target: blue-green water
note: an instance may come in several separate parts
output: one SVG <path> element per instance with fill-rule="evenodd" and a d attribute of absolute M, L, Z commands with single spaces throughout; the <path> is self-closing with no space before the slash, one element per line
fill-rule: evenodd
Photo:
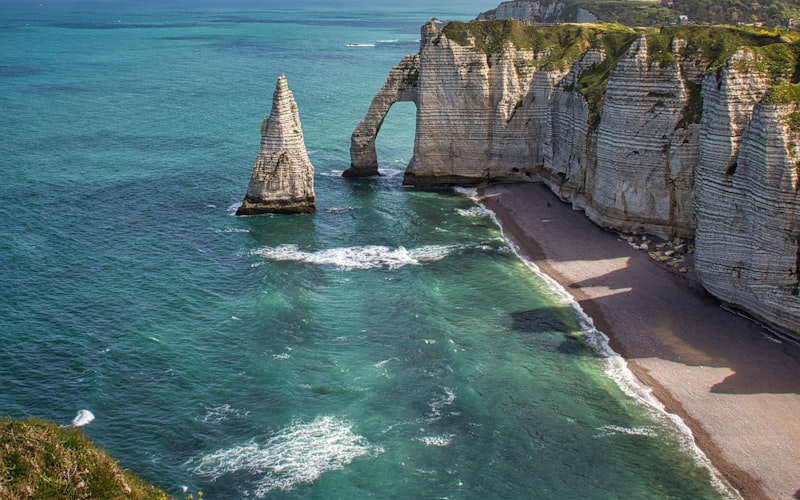
<path fill-rule="evenodd" d="M 593 356 L 582 340 L 582 317 L 510 251 L 492 218 L 463 195 L 421 192 L 401 187 L 401 172 L 412 154 L 414 106 L 393 108 L 378 140 L 384 178 L 350 182 L 339 175 L 349 164 L 349 137 L 394 63 L 418 49 L 419 27 L 432 16 L 467 20 L 494 2 L 255 2 L 237 7 L 220 3 L 0 3 L 0 414 L 21 418 L 37 415 L 66 425 L 80 408 L 97 415 L 85 431 L 129 469 L 173 493 L 204 491 L 205 499 L 256 496 L 307 498 L 701 498 L 718 496 L 709 477 L 668 421 L 624 393 L 608 375 L 610 361 Z M 309 154 L 316 168 L 317 215 L 237 218 L 230 213 L 244 195 L 277 75 L 285 72 L 298 104 Z"/>

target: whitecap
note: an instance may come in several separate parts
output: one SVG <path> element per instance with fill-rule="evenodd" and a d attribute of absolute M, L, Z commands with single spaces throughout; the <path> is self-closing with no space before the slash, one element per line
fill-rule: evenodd
<path fill-rule="evenodd" d="M 262 497 L 274 490 L 290 491 L 296 484 L 311 484 L 325 472 L 342 469 L 358 457 L 384 452 L 381 448 L 370 445 L 364 437 L 352 432 L 352 424 L 329 416 L 321 416 L 308 423 L 297 421 L 279 431 L 262 444 L 254 440 L 226 449 L 221 449 L 200 458 L 193 470 L 197 474 L 209 477 L 213 481 L 226 474 L 245 472 L 257 476 L 254 493 L 258 497 Z"/>
<path fill-rule="evenodd" d="M 429 404 L 429 411 L 424 420 L 429 423 L 437 421 L 442 418 L 444 409 L 452 404 L 456 399 L 455 393 L 449 387 L 443 387 L 444 394 L 432 400 Z"/>
<path fill-rule="evenodd" d="M 388 363 L 392 361 L 397 360 L 397 358 L 391 358 L 380 361 L 374 364 L 373 367 L 377 368 L 381 368 L 385 367 Z"/>
<path fill-rule="evenodd" d="M 229 206 L 226 211 L 229 215 L 236 215 L 236 213 L 243 203 L 242 202 L 238 202 Z"/>
<path fill-rule="evenodd" d="M 478 191 L 477 188 L 457 187 L 453 187 L 454 192 L 461 195 L 472 199 L 476 199 Z"/>
<path fill-rule="evenodd" d="M 640 382 L 630 370 L 625 359 L 611 348 L 608 337 L 595 327 L 593 319 L 588 315 L 570 293 L 562 285 L 542 271 L 535 263 L 525 258 L 514 243 L 507 236 L 505 240 L 510 248 L 526 266 L 544 282 L 553 294 L 555 304 L 573 309 L 580 330 L 579 334 L 595 356 L 601 359 L 605 373 L 623 392 L 646 408 L 656 420 L 672 428 L 682 447 L 694 457 L 696 463 L 711 472 L 713 486 L 725 496 L 738 497 L 734 489 L 726 483 L 719 472 L 695 442 L 693 433 L 686 423 L 676 414 L 668 411 L 661 401 L 656 398 L 651 388 Z M 477 190 L 455 188 L 456 192 L 463 194 L 480 203 L 477 197 Z M 498 227 L 503 229 L 495 214 L 489 210 L 490 215 Z"/>
<path fill-rule="evenodd" d="M 71 424 L 72 427 L 81 427 L 87 425 L 92 422 L 95 418 L 94 414 L 90 410 L 82 409 L 77 412 L 76 416 L 72 419 Z"/>
<path fill-rule="evenodd" d="M 481 206 L 475 206 L 468 209 L 455 209 L 459 216 L 473 218 L 478 217 L 482 217 L 488 215 L 489 211 L 485 208 Z"/>
<path fill-rule="evenodd" d="M 347 43 L 349 44 L 345 44 L 349 47 L 375 47 L 375 43 Z"/>
<path fill-rule="evenodd" d="M 250 416 L 250 412 L 245 410 L 241 410 L 234 408 L 229 404 L 221 404 L 223 405 L 211 406 L 204 406 L 206 413 L 201 417 L 198 420 L 204 423 L 218 423 L 232 419 L 245 419 Z"/>
<path fill-rule="evenodd" d="M 653 437 L 657 436 L 656 432 L 652 429 L 644 427 L 634 427 L 630 428 L 626 427 L 611 425 L 607 425 L 599 428 L 600 433 L 593 436 L 596 438 L 606 437 L 614 435 L 623 435 L 634 436 Z"/>
<path fill-rule="evenodd" d="M 449 446 L 452 442 L 454 435 L 450 434 L 435 436 L 426 436 L 419 438 L 415 438 L 415 440 L 422 443 L 426 446 L 435 447 L 444 447 Z"/>
<path fill-rule="evenodd" d="M 274 247 L 267 247 L 252 252 L 272 261 L 298 261 L 321 265 L 333 265 L 342 270 L 365 269 L 384 269 L 395 270 L 408 265 L 419 265 L 423 262 L 441 260 L 451 252 L 454 247 L 437 245 L 424 246 L 413 249 L 407 249 L 403 247 L 392 248 L 384 246 L 373 245 L 354 247 L 346 247 L 320 250 L 311 252 L 300 250 L 297 245 L 287 244 Z"/>
<path fill-rule="evenodd" d="M 318 175 L 325 177 L 341 177 L 344 171 L 336 169 L 333 169 L 327 172 L 319 172 Z"/>
<path fill-rule="evenodd" d="M 353 210 L 353 207 L 332 207 L 325 209 L 325 212 L 328 213 L 335 214 L 339 214 L 344 212 L 348 212 Z"/>
<path fill-rule="evenodd" d="M 380 175 L 384 177 L 391 178 L 406 174 L 405 173 L 405 169 L 390 169 L 379 169 Z M 404 159 L 399 161 L 405 163 Z"/>

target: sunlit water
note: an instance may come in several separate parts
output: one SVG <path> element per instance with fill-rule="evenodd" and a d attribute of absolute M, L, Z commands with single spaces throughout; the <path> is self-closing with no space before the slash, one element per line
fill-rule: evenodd
<path fill-rule="evenodd" d="M 378 139 L 382 178 L 350 182 L 339 175 L 349 164 L 349 137 L 394 63 L 418 48 L 419 28 L 429 17 L 468 19 L 494 6 L 488 2 L 319 2 L 256 2 L 240 7 L 205 4 L 2 4 L 0 15 L 0 325 L 0 414 L 43 417 L 67 425 L 79 409 L 89 409 L 97 418 L 83 429 L 128 468 L 176 495 L 203 489 L 206 499 L 269 496 L 303 498 L 700 498 L 717 496 L 709 475 L 670 421 L 621 389 L 611 376 L 616 364 L 589 351 L 583 317 L 511 251 L 490 215 L 462 194 L 423 192 L 401 187 L 402 171 L 411 155 L 415 107 L 408 103 L 394 107 Z M 316 168 L 317 215 L 235 218 L 231 211 L 243 196 L 257 151 L 261 118 L 268 113 L 275 81 L 284 72 L 298 103 L 309 154 Z"/>

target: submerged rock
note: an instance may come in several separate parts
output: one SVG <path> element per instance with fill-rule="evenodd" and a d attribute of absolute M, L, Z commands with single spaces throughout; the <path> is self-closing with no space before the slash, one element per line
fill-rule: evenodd
<path fill-rule="evenodd" d="M 278 79 L 274 93 L 271 114 L 263 120 L 261 129 L 262 137 L 260 150 L 256 160 L 250 182 L 242 206 L 237 210 L 236 215 L 253 215 L 269 213 L 291 214 L 296 213 L 315 213 L 314 170 L 306 150 L 297 106 L 283 74 Z"/>

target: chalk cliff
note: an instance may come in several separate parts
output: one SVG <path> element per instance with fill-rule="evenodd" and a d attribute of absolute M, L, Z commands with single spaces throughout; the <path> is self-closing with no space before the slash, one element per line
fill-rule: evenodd
<path fill-rule="evenodd" d="M 273 96 L 272 108 L 269 116 L 264 119 L 261 129 L 262 136 L 260 149 L 253 170 L 250 182 L 242 205 L 237 211 L 237 215 L 252 215 L 268 213 L 277 213 L 286 214 L 315 212 L 314 170 L 306 151 L 297 105 L 287 83 L 285 76 L 281 75 L 278 79 Z"/>
<path fill-rule="evenodd" d="M 649 232 L 660 236 L 696 239 L 696 270 L 704 285 L 716 296 L 787 332 L 800 335 L 800 302 L 798 298 L 800 230 L 797 226 L 798 124 L 797 98 L 769 99 L 776 84 L 782 81 L 783 96 L 800 94 L 792 80 L 800 73 L 800 41 L 777 34 L 737 28 L 680 27 L 638 31 L 613 25 L 570 25 L 535 27 L 509 20 L 462 23 L 433 20 L 423 26 L 419 53 L 406 59 L 395 69 L 353 137 L 352 172 L 377 172 L 373 140 L 393 101 L 409 100 L 417 104 L 416 135 L 413 155 L 404 177 L 405 184 L 423 187 L 541 181 L 601 226 L 627 232 Z M 371 154 L 359 156 L 360 144 L 373 144 Z"/>
<path fill-rule="evenodd" d="M 557 0 L 514 0 L 500 3 L 497 8 L 490 10 L 479 15 L 477 20 L 496 20 L 513 19 L 533 24 L 554 23 L 564 21 L 564 11 L 566 6 L 564 2 Z"/>

